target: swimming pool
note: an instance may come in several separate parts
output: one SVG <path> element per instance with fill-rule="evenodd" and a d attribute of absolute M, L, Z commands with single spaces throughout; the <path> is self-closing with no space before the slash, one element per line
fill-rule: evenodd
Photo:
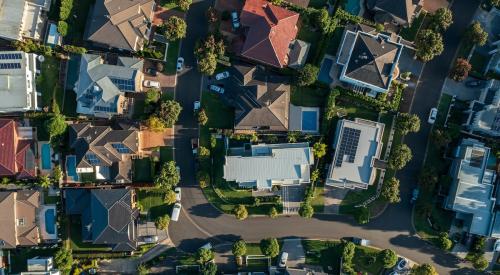
<path fill-rule="evenodd" d="M 318 113 L 315 111 L 303 111 L 302 114 L 302 130 L 305 131 L 314 132 L 312 131 L 317 131 L 317 125 Z"/>
<path fill-rule="evenodd" d="M 66 172 L 69 178 L 70 177 L 71 177 L 73 181 L 78 181 L 78 175 L 76 171 L 76 156 L 72 155 L 66 157 Z"/>
<path fill-rule="evenodd" d="M 360 7 L 359 0 L 347 0 L 347 2 L 344 7 L 345 10 L 351 14 L 355 15 L 357 16 L 360 12 Z"/>
<path fill-rule="evenodd" d="M 55 209 L 51 208 L 49 209 L 47 209 L 44 214 L 45 216 L 45 229 L 48 234 L 55 234 L 56 226 L 55 222 L 56 220 L 55 213 Z"/>
<path fill-rule="evenodd" d="M 330 84 L 334 81 L 333 80 L 330 76 L 330 71 L 333 64 L 333 60 L 328 58 L 325 58 L 322 63 L 318 77 L 318 81 L 329 85 Z"/>
<path fill-rule="evenodd" d="M 44 144 L 42 144 L 41 149 L 42 169 L 43 170 L 49 170 L 52 168 L 51 161 L 51 151 L 50 144 L 46 143 Z"/>

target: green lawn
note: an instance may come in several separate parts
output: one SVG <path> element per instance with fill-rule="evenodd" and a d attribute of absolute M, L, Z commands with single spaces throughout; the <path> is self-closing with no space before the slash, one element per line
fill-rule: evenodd
<path fill-rule="evenodd" d="M 76 95 L 74 91 L 70 90 L 66 90 L 65 92 L 64 99 L 64 104 L 62 108 L 61 112 L 68 117 L 72 118 L 77 117 L 76 108 L 77 108 L 76 103 Z"/>
<path fill-rule="evenodd" d="M 111 251 L 111 247 L 103 245 L 94 245 L 89 242 L 82 242 L 82 229 L 80 216 L 74 216 L 70 218 L 70 243 L 72 251 L 97 251 L 95 252 Z"/>
<path fill-rule="evenodd" d="M 202 107 L 205 111 L 208 117 L 208 121 L 205 126 L 210 128 L 225 129 L 232 129 L 234 125 L 234 110 L 231 108 L 226 106 L 221 100 L 218 94 L 212 93 L 213 92 L 204 91 L 202 95 Z"/>
<path fill-rule="evenodd" d="M 53 99 L 56 98 L 59 107 L 62 107 L 62 99 L 58 90 L 62 90 L 58 84 L 59 80 L 59 69 L 60 61 L 55 57 L 51 57 L 47 56 L 42 64 L 41 71 L 41 75 L 36 79 L 37 89 L 38 92 L 41 92 L 42 96 L 42 106 L 50 106 Z"/>
<path fill-rule="evenodd" d="M 49 134 L 46 129 L 45 125 L 45 121 L 47 121 L 51 116 L 47 114 L 41 114 L 35 117 L 31 118 L 30 119 L 30 124 L 31 126 L 36 128 L 37 130 L 37 139 L 41 141 L 49 141 Z"/>
<path fill-rule="evenodd" d="M 291 93 L 291 103 L 296 106 L 315 107 L 319 107 L 323 106 L 327 95 L 329 91 L 328 89 L 311 87 L 306 87 L 292 86 Z"/>
<path fill-rule="evenodd" d="M 344 199 L 341 203 L 339 211 L 342 214 L 351 214 L 355 211 L 355 207 L 354 206 L 359 204 L 365 201 L 376 193 L 377 188 L 376 184 L 373 184 L 369 186 L 367 190 L 355 190 L 349 191 Z"/>
<path fill-rule="evenodd" d="M 179 52 L 179 47 L 180 41 L 178 40 L 176 41 L 169 41 L 169 44 L 167 52 L 167 57 L 163 71 L 164 73 L 168 75 L 172 75 L 176 73 L 176 65 Z"/>
<path fill-rule="evenodd" d="M 133 160 L 134 174 L 133 178 L 134 178 L 133 182 L 152 182 L 153 180 L 154 171 L 154 167 L 153 163 L 150 158 L 143 158 L 141 159 L 137 159 Z"/>
<path fill-rule="evenodd" d="M 346 114 L 347 118 L 351 119 L 358 118 L 369 119 L 367 120 L 377 121 L 378 117 L 378 112 L 374 111 L 375 110 L 365 108 L 361 106 L 354 105 L 353 103 L 346 101 L 341 101 L 342 95 L 341 95 L 337 97 L 336 105 L 337 109 L 337 110 L 341 112 Z"/>
<path fill-rule="evenodd" d="M 258 243 L 246 243 L 247 251 L 246 255 L 263 255 L 263 252 L 261 251 L 260 244 Z"/>
<path fill-rule="evenodd" d="M 164 199 L 165 193 L 157 190 L 138 190 L 137 193 L 137 200 L 139 204 L 143 207 L 142 211 L 148 212 L 149 220 L 154 221 L 158 217 L 165 215 L 165 214 L 170 215 L 172 206 L 164 203 Z"/>
<path fill-rule="evenodd" d="M 173 148 L 169 146 L 162 146 L 164 147 L 160 147 L 160 163 L 163 163 L 174 160 L 173 153 Z"/>
<path fill-rule="evenodd" d="M 316 213 L 322 213 L 324 208 L 324 186 L 317 185 L 315 188 L 315 195 L 311 203 L 312 207 L 313 206 L 315 214 Z"/>
<path fill-rule="evenodd" d="M 67 42 L 71 42 L 71 44 L 80 46 L 83 45 L 83 37 L 85 29 L 86 23 L 87 18 L 90 11 L 90 7 L 96 0 L 88 0 L 84 1 L 80 0 L 78 1 L 73 1 L 73 7 L 70 15 L 67 20 L 68 26 L 68 35 L 63 39 Z"/>
<path fill-rule="evenodd" d="M 410 41 L 414 41 L 419 30 L 422 24 L 423 23 L 427 13 L 425 12 L 421 12 L 419 16 L 413 21 L 410 27 L 404 28 L 401 30 L 400 35 L 403 39 Z"/>

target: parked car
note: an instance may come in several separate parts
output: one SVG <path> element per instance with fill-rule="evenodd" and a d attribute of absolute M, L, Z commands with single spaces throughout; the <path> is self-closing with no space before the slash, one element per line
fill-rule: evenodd
<path fill-rule="evenodd" d="M 158 236 L 154 235 L 150 235 L 152 236 L 144 236 L 143 239 L 145 243 L 157 243 L 158 241 Z"/>
<path fill-rule="evenodd" d="M 238 29 L 240 26 L 240 22 L 238 17 L 238 13 L 235 11 L 234 10 L 231 14 L 232 25 L 234 29 Z"/>
<path fill-rule="evenodd" d="M 487 82 L 482 80 L 470 80 L 465 83 L 466 88 L 467 87 L 472 88 L 483 88 L 485 87 Z"/>
<path fill-rule="evenodd" d="M 349 238 L 354 244 L 362 246 L 367 246 L 371 243 L 370 242 L 369 240 L 355 237 L 350 237 L 352 238 Z"/>
<path fill-rule="evenodd" d="M 282 268 L 286 267 L 286 265 L 288 257 L 288 253 L 286 252 L 282 252 L 282 254 L 280 258 L 280 260 L 278 264 L 278 266 Z"/>
<path fill-rule="evenodd" d="M 219 73 L 215 76 L 216 80 L 222 80 L 228 78 L 230 75 L 228 71 L 224 71 L 224 72 Z"/>
<path fill-rule="evenodd" d="M 180 203 L 175 203 L 173 208 L 172 210 L 171 221 L 178 221 L 178 220 L 180 213 L 182 207 Z"/>
<path fill-rule="evenodd" d="M 428 123 L 433 124 L 434 124 L 437 116 L 437 112 L 438 112 L 437 108 L 432 108 L 430 111 L 428 121 Z"/>
<path fill-rule="evenodd" d="M 176 187 L 174 190 L 174 191 L 176 195 L 176 199 L 178 202 L 181 201 L 181 189 L 180 187 Z"/>
<path fill-rule="evenodd" d="M 408 264 L 408 260 L 404 258 L 400 258 L 397 264 L 396 265 L 396 270 L 399 271 L 403 271 L 405 269 Z"/>
<path fill-rule="evenodd" d="M 156 88 L 160 88 L 160 82 L 156 81 L 148 80 L 144 80 L 143 82 L 143 86 L 146 87 Z"/>
<path fill-rule="evenodd" d="M 194 101 L 193 106 L 194 104 L 193 108 L 194 112 L 196 112 L 201 108 L 201 104 L 200 101 Z"/>
<path fill-rule="evenodd" d="M 194 156 L 197 156 L 198 144 L 198 139 L 196 138 L 192 138 L 191 141 L 192 151 Z"/>
<path fill-rule="evenodd" d="M 412 195 L 410 203 L 414 204 L 413 203 L 418 199 L 419 193 L 419 188 L 415 188 L 414 190 L 413 188 Z"/>
<path fill-rule="evenodd" d="M 154 68 L 147 68 L 146 71 L 146 73 L 152 76 L 156 76 L 158 75 L 158 71 Z"/>
<path fill-rule="evenodd" d="M 222 86 L 214 85 L 210 85 L 208 86 L 209 90 L 210 90 L 217 93 L 222 94 L 224 94 L 224 88 L 220 87 Z"/>
<path fill-rule="evenodd" d="M 184 65 L 184 58 L 182 57 L 178 57 L 177 62 L 177 72 L 179 72 L 183 69 Z"/>

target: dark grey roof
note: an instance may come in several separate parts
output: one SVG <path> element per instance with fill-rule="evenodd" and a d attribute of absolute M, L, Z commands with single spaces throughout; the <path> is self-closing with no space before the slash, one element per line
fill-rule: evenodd
<path fill-rule="evenodd" d="M 418 4 L 419 1 L 414 2 L 413 0 L 368 0 L 367 5 L 368 9 L 375 13 L 375 20 L 378 22 L 391 22 L 393 19 L 402 23 L 410 23 L 414 15 L 415 9 L 415 4 Z"/>
<path fill-rule="evenodd" d="M 401 45 L 396 44 L 387 40 L 380 35 L 377 38 L 359 31 L 351 52 L 345 73 L 345 76 L 360 81 L 382 88 L 387 89 L 389 86 L 393 69 L 397 64 L 399 53 L 401 49 Z"/>

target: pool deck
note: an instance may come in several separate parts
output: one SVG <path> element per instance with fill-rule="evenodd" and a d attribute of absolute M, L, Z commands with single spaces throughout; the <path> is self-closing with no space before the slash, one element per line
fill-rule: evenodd
<path fill-rule="evenodd" d="M 46 226 L 45 213 L 47 210 L 53 209 L 53 210 L 55 214 L 54 220 L 57 221 L 57 214 L 56 205 L 42 205 L 38 214 L 39 226 L 40 233 L 43 240 L 55 240 L 58 238 L 57 235 L 57 226 L 56 222 L 53 226 L 54 226 L 54 232 L 53 234 L 49 234 L 46 230 Z"/>
<path fill-rule="evenodd" d="M 312 134 L 316 134 L 319 133 L 319 116 L 320 112 L 318 107 L 310 107 L 296 106 L 292 104 L 290 104 L 290 117 L 289 122 L 290 120 L 289 129 L 291 131 L 299 131 Z M 305 111 L 309 111 L 309 112 L 313 111 L 317 113 L 316 118 L 316 127 L 317 131 L 311 131 L 303 130 L 302 127 L 302 123 L 303 121 L 302 116 L 302 112 L 304 112 Z"/>

